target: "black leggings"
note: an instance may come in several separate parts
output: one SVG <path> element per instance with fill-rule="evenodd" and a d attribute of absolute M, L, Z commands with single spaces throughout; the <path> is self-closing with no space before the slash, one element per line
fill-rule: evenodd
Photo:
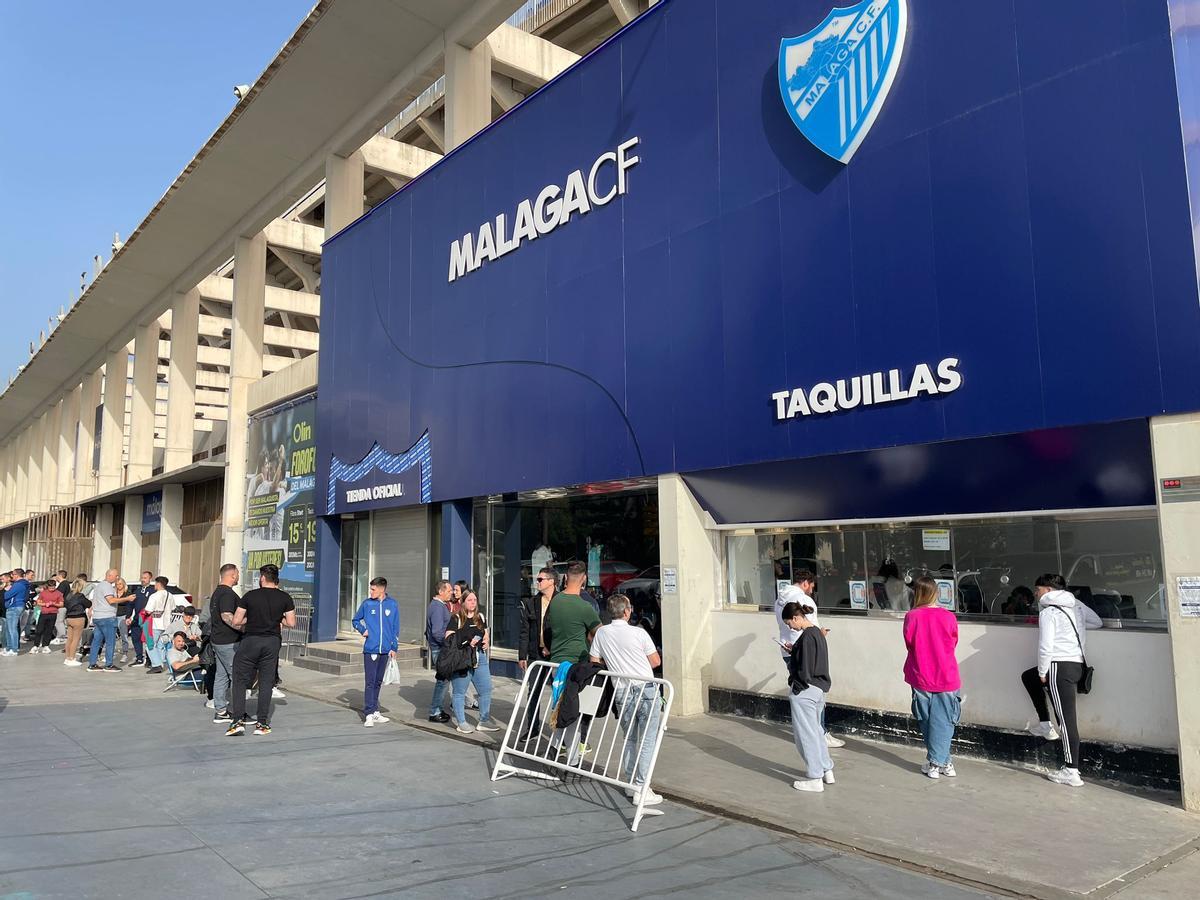
<path fill-rule="evenodd" d="M 1046 684 L 1042 683 L 1036 667 L 1022 673 L 1022 681 L 1034 705 L 1041 722 L 1051 721 L 1046 699 L 1048 694 L 1056 717 L 1063 747 L 1064 766 L 1079 769 L 1080 753 L 1076 711 L 1077 687 L 1082 678 L 1083 667 L 1081 663 L 1051 661 Z"/>
<path fill-rule="evenodd" d="M 49 614 L 43 613 L 39 618 L 35 634 L 34 642 L 35 646 L 48 647 L 51 641 L 55 636 L 56 630 L 57 611 Z"/>

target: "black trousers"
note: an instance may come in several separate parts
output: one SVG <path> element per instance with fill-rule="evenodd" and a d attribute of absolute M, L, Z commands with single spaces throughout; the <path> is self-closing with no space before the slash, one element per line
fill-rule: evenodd
<path fill-rule="evenodd" d="M 56 623 L 57 613 L 49 614 L 42 614 L 39 618 L 36 629 L 34 642 L 36 646 L 45 647 L 49 646 L 56 633 Z"/>
<path fill-rule="evenodd" d="M 530 676 L 529 689 L 529 697 L 525 713 L 519 728 L 516 744 L 521 745 L 527 744 L 531 741 L 535 742 L 543 724 L 540 708 L 543 692 L 551 678 L 554 669 L 549 667 L 540 667 Z M 528 753 L 532 748 L 524 746 L 516 748 Z"/>
<path fill-rule="evenodd" d="M 234 722 L 242 721 L 245 717 L 246 703 L 246 693 L 256 676 L 260 685 L 273 685 L 277 674 L 281 639 L 277 636 L 247 635 L 240 641 L 234 657 L 231 693 L 228 710 Z M 257 705 L 257 723 L 269 724 L 272 696 L 272 690 L 259 688 Z"/>
<path fill-rule="evenodd" d="M 1023 672 L 1021 678 L 1041 721 L 1050 722 L 1047 695 L 1053 708 L 1062 742 L 1064 766 L 1078 769 L 1080 760 L 1079 735 L 1077 723 L 1077 688 L 1082 678 L 1083 668 L 1082 663 L 1052 661 L 1048 672 L 1046 685 L 1042 683 L 1036 667 Z"/>

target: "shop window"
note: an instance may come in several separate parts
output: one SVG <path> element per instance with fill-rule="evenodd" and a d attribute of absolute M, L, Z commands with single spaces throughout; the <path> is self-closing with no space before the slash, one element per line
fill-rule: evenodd
<path fill-rule="evenodd" d="M 1076 596 L 1108 621 L 1130 627 L 1146 623 L 1160 628 L 1165 621 L 1158 528 L 1155 517 L 1079 518 L 1070 517 L 942 523 L 898 524 L 731 535 L 725 544 L 730 604 L 770 607 L 780 587 L 802 568 L 813 571 L 818 579 L 815 599 L 822 610 L 862 615 L 903 613 L 911 606 L 911 581 L 926 574 L 943 584 L 947 603 L 962 617 L 1024 622 L 1037 612 L 1032 590 L 1037 576 L 1047 573 L 1062 573 Z"/>
<path fill-rule="evenodd" d="M 582 561 L 588 568 L 587 590 L 603 611 L 608 596 L 618 591 L 628 594 L 634 608 L 634 622 L 646 628 L 661 646 L 658 523 L 656 491 L 627 491 L 605 494 L 568 494 L 546 498 L 497 501 L 477 504 L 473 520 L 473 539 L 476 575 L 490 611 L 493 645 L 503 649 L 516 649 L 519 638 L 519 605 L 522 598 L 533 594 L 533 578 L 539 568 L 548 564 L 561 576 L 569 562 Z"/>

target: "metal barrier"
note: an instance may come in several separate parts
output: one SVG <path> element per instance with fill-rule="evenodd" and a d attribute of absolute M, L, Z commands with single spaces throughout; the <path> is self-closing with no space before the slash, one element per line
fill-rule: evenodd
<path fill-rule="evenodd" d="M 295 605 L 296 624 L 295 628 L 281 627 L 281 643 L 280 658 L 290 662 L 305 655 L 310 634 L 312 614 L 312 604 L 301 602 Z"/>
<path fill-rule="evenodd" d="M 619 788 L 632 795 L 635 808 L 630 828 L 635 833 L 644 815 L 662 815 L 662 810 L 646 807 L 646 800 L 673 701 L 673 687 L 667 680 L 626 675 L 602 670 L 579 693 L 579 717 L 564 729 L 551 726 L 557 711 L 553 702 L 553 680 L 558 664 L 538 660 L 527 667 L 492 773 L 493 782 L 512 775 L 558 781 L 561 773 L 575 775 Z M 534 763 L 550 771 L 539 771 L 516 763 Z"/>

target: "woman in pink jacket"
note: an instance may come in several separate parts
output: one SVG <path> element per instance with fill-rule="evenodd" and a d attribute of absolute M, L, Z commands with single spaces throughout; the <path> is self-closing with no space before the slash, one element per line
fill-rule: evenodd
<path fill-rule="evenodd" d="M 912 609 L 906 613 L 903 625 L 903 634 L 908 653 L 903 672 L 905 680 L 912 688 L 912 711 L 919 724 L 927 749 L 927 758 L 921 771 L 930 778 L 955 777 L 956 773 L 950 754 L 951 743 L 960 712 L 960 679 L 956 656 L 958 633 L 956 616 L 952 612 L 937 605 L 938 589 L 936 582 L 927 575 L 915 579 Z"/>

